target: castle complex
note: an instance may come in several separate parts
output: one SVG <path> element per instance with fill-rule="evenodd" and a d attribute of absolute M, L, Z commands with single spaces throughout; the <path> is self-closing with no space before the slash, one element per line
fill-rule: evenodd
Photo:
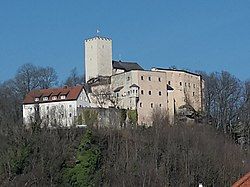
<path fill-rule="evenodd" d="M 112 59 L 112 40 L 105 37 L 98 36 L 84 40 L 85 50 L 85 74 L 86 84 L 73 87 L 67 87 L 55 89 L 38 90 L 28 93 L 24 101 L 23 108 L 24 121 L 27 123 L 34 118 L 34 114 L 38 106 L 41 118 L 47 120 L 51 123 L 51 113 L 54 114 L 53 120 L 60 119 L 62 124 L 68 126 L 72 125 L 77 116 L 77 108 L 114 108 L 134 110 L 137 111 L 138 119 L 138 124 L 149 124 L 152 116 L 152 112 L 157 109 L 165 111 L 172 123 L 175 115 L 179 112 L 181 108 L 187 105 L 196 111 L 201 111 L 203 108 L 203 94 L 204 82 L 202 78 L 199 74 L 193 73 L 183 70 L 159 68 L 153 68 L 150 70 L 145 70 L 138 64 L 134 62 L 130 62 L 116 61 Z"/>
<path fill-rule="evenodd" d="M 98 107 L 115 107 L 125 109 L 137 110 L 138 116 L 138 124 L 150 122 L 152 111 L 157 108 L 164 111 L 168 114 L 170 120 L 173 121 L 174 116 L 182 106 L 188 105 L 197 111 L 201 111 L 203 108 L 202 100 L 203 96 L 202 92 L 204 85 L 203 79 L 200 75 L 182 70 L 158 68 L 153 68 L 150 70 L 144 70 L 139 64 L 132 62 L 112 61 L 112 40 L 105 37 L 96 36 L 85 40 L 85 69 L 86 81 L 91 88 L 90 98 Z M 103 97 L 111 94 L 112 96 L 105 100 Z"/>

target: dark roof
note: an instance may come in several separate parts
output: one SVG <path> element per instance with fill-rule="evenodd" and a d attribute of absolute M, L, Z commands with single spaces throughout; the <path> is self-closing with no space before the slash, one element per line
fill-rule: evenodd
<path fill-rule="evenodd" d="M 138 63 L 134 62 L 127 62 L 117 61 L 113 60 L 112 63 L 114 69 L 121 69 L 125 71 L 138 70 L 144 70 Z"/>
<path fill-rule="evenodd" d="M 138 87 L 139 89 L 139 86 L 135 84 L 133 84 L 129 87 L 131 88 L 132 87 Z"/>
<path fill-rule="evenodd" d="M 53 88 L 37 90 L 34 90 L 28 93 L 25 97 L 23 104 L 32 104 L 36 103 L 35 100 L 35 98 L 39 98 L 39 103 L 49 102 L 62 101 L 62 99 L 61 100 L 59 96 L 57 99 L 58 100 L 52 100 L 52 96 L 59 95 L 66 95 L 66 97 L 63 101 L 72 100 L 76 100 L 80 94 L 83 89 L 84 89 L 82 85 L 76 85 L 78 86 L 70 87 L 65 87 L 67 86 L 60 88 Z M 43 101 L 42 97 L 49 97 L 47 101 Z"/>
<path fill-rule="evenodd" d="M 167 85 L 167 90 L 175 90 L 169 85 Z"/>
<path fill-rule="evenodd" d="M 122 89 L 123 89 L 124 86 L 119 86 L 121 87 L 117 87 L 114 91 L 114 92 L 118 92 Z"/>

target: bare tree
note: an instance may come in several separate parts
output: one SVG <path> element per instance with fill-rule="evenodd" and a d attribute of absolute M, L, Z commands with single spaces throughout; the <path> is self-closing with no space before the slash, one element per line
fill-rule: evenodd
<path fill-rule="evenodd" d="M 48 88 L 57 84 L 57 78 L 56 71 L 51 67 L 44 67 L 46 68 L 36 66 L 32 64 L 28 63 L 21 66 L 18 70 L 16 75 L 14 79 L 16 89 L 22 96 L 23 97 L 30 91 L 34 89 L 41 88 Z"/>
<path fill-rule="evenodd" d="M 23 65 L 18 69 L 16 76 L 15 75 L 15 80 L 16 86 L 18 90 L 21 94 L 23 96 L 24 96 L 30 91 L 38 87 L 39 85 L 39 79 L 38 68 L 32 64 L 28 63 Z"/>
<path fill-rule="evenodd" d="M 110 87 L 110 85 L 100 85 L 102 86 L 92 87 L 93 91 L 92 92 L 93 98 L 99 106 L 99 107 L 103 108 L 108 106 L 108 104 L 110 104 L 114 107 L 117 107 L 119 103 L 119 99 L 115 94 Z"/>
<path fill-rule="evenodd" d="M 38 79 L 39 79 L 39 83 L 38 86 L 43 89 L 45 89 L 53 86 L 57 84 L 57 78 L 58 80 L 57 74 L 54 68 L 50 67 L 39 67 L 37 72 L 39 76 Z"/>
<path fill-rule="evenodd" d="M 70 86 L 74 86 L 78 84 L 83 84 L 85 82 L 84 77 L 86 76 L 82 76 L 78 75 L 77 69 L 75 68 L 74 67 L 71 71 L 69 76 L 66 80 L 64 84 Z"/>
<path fill-rule="evenodd" d="M 244 101 L 243 100 L 243 89 L 241 81 L 226 71 L 222 71 L 221 73 L 212 73 L 209 75 L 203 73 L 203 77 L 205 80 L 205 87 L 206 109 L 207 115 L 212 117 L 215 123 L 217 129 L 223 129 L 224 133 L 231 132 L 234 124 L 238 122 L 239 109 Z"/>

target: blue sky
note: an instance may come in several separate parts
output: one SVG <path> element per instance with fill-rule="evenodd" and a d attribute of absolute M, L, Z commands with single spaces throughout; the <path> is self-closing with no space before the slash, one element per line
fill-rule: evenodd
<path fill-rule="evenodd" d="M 43 66 L 52 66 L 57 70 L 60 80 L 66 78 L 72 68 L 77 67 L 79 73 L 83 73 L 83 43 L 84 39 L 95 35 L 97 28 L 101 31 L 100 35 L 112 38 L 113 42 L 113 58 L 131 61 L 139 62 L 144 68 L 148 69 L 154 66 L 159 67 L 169 67 L 174 65 L 178 68 L 184 68 L 190 70 L 202 70 L 208 72 L 226 70 L 243 80 L 250 78 L 250 1 L 246 0 L 181 0 L 154 0 L 121 0 L 87 0 L 41 0 L 0 0 L 0 81 L 12 78 L 15 74 L 18 67 L 25 63 L 31 63 Z"/>

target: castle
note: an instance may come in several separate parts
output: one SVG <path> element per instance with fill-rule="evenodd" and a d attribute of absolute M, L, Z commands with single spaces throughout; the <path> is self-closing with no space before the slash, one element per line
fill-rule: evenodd
<path fill-rule="evenodd" d="M 86 83 L 82 86 L 78 85 L 78 92 L 74 91 L 75 87 L 69 88 L 65 87 L 65 94 L 62 95 L 63 88 L 57 89 L 50 89 L 37 91 L 28 93 L 24 101 L 23 107 L 24 121 L 28 122 L 34 113 L 31 112 L 37 103 L 43 103 L 43 107 L 50 111 L 48 105 L 53 105 L 55 112 L 53 112 L 58 114 L 58 108 L 62 107 L 66 110 L 62 115 L 56 115 L 63 119 L 67 116 L 67 118 L 71 117 L 71 121 L 64 120 L 63 124 L 68 125 L 74 124 L 73 119 L 77 116 L 77 108 L 91 107 L 108 108 L 112 107 L 114 108 L 134 110 L 137 111 L 138 119 L 138 124 L 149 124 L 151 119 L 152 112 L 156 109 L 162 110 L 168 115 L 170 122 L 174 122 L 174 116 L 182 107 L 187 105 L 197 111 L 203 111 L 203 96 L 204 82 L 201 75 L 183 70 L 159 68 L 154 67 L 150 70 L 145 70 L 138 64 L 134 62 L 130 62 L 116 61 L 112 59 L 112 40 L 106 37 L 96 36 L 84 41 L 85 49 L 85 75 Z M 73 111 L 68 113 L 68 105 L 73 105 L 66 102 L 75 102 Z M 43 113 L 39 115 L 47 119 L 51 118 L 49 114 L 45 112 L 46 110 L 42 109 Z M 75 94 L 74 98 L 68 98 L 68 94 L 72 92 Z M 85 99 L 81 103 L 80 95 Z"/>
<path fill-rule="evenodd" d="M 96 36 L 85 40 L 85 69 L 86 81 L 91 88 L 92 92 L 90 95 L 91 100 L 100 107 L 110 107 L 110 106 L 127 109 L 137 110 L 138 116 L 138 123 L 148 123 L 150 120 L 152 112 L 156 108 L 166 111 L 172 121 L 175 114 L 179 108 L 187 104 L 193 107 L 197 111 L 201 111 L 203 108 L 203 94 L 204 82 L 201 76 L 197 74 L 182 70 L 159 68 L 153 68 L 150 70 L 144 70 L 139 64 L 132 62 L 113 61 L 112 56 L 112 40 L 105 37 Z M 115 95 L 110 100 L 102 103 L 98 103 L 98 98 L 101 94 L 108 95 L 104 92 Z"/>

